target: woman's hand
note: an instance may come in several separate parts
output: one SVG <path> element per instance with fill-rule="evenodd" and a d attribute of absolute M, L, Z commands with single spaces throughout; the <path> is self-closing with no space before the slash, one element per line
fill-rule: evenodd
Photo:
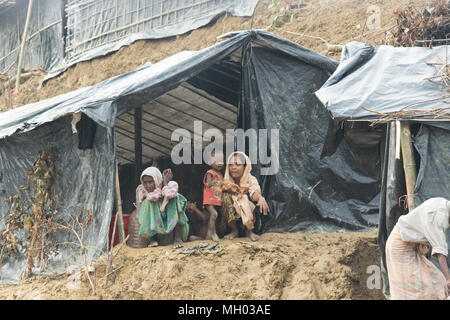
<path fill-rule="evenodd" d="M 265 199 L 262 195 L 260 195 L 256 205 L 260 208 L 260 211 L 265 215 L 267 215 L 269 211 L 269 207 Z"/>
<path fill-rule="evenodd" d="M 165 186 L 172 180 L 173 176 L 173 175 L 170 168 L 165 170 L 164 170 L 162 174 L 163 180 L 163 186 Z"/>
<path fill-rule="evenodd" d="M 228 182 L 224 182 L 222 185 L 222 190 L 226 191 L 230 193 L 239 193 L 239 186 L 233 183 Z"/>

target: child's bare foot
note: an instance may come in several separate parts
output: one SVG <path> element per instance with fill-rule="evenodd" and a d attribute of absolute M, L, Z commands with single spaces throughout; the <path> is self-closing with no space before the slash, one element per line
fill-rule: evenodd
<path fill-rule="evenodd" d="M 180 239 L 182 238 L 176 238 L 174 239 L 173 248 L 175 248 L 175 249 L 183 247 L 183 245 L 184 245 L 182 240 Z"/>
<path fill-rule="evenodd" d="M 214 242 L 218 242 L 220 240 L 217 234 L 215 232 L 211 234 L 209 233 L 207 234 L 206 239 L 216 241 Z"/>
<path fill-rule="evenodd" d="M 150 240 L 148 247 L 155 247 L 159 245 L 157 241 L 155 240 Z"/>
<path fill-rule="evenodd" d="M 194 211 L 196 208 L 196 203 L 194 202 L 187 202 L 186 206 L 186 210 L 189 212 L 194 213 Z"/>
<path fill-rule="evenodd" d="M 216 220 L 218 216 L 218 214 L 214 207 L 215 206 L 209 205 L 206 207 L 209 214 L 209 220 L 208 224 L 207 231 L 206 239 L 210 239 L 217 242 L 219 241 L 219 237 L 217 235 L 215 226 L 216 224 Z"/>
<path fill-rule="evenodd" d="M 246 233 L 247 237 L 248 237 L 253 241 L 257 241 L 259 240 L 259 236 L 254 233 L 250 230 L 247 230 Z"/>
<path fill-rule="evenodd" d="M 189 238 L 190 241 L 205 240 L 205 238 L 198 236 L 194 235 L 191 235 Z"/>
<path fill-rule="evenodd" d="M 174 239 L 173 248 L 175 248 L 175 249 L 183 247 L 183 243 L 181 233 L 181 228 L 180 224 L 178 224 L 175 226 L 174 233 Z"/>
<path fill-rule="evenodd" d="M 238 235 L 238 231 L 232 231 L 232 232 L 224 236 L 225 239 L 231 240 L 237 237 Z"/>

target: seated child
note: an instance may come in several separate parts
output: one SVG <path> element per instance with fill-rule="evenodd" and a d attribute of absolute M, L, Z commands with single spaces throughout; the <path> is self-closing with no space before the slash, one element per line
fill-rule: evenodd
<path fill-rule="evenodd" d="M 211 168 L 206 173 L 204 177 L 203 207 L 207 210 L 201 210 L 196 207 L 195 203 L 188 203 L 187 208 L 188 210 L 197 214 L 197 215 L 203 222 L 200 228 L 200 236 L 191 236 L 189 240 L 199 240 L 210 239 L 214 241 L 219 241 L 216 231 L 216 220 L 218 216 L 217 210 L 221 205 L 222 192 L 221 189 L 223 181 L 223 176 L 220 171 L 224 166 L 222 154 L 214 154 L 211 162 Z"/>
<path fill-rule="evenodd" d="M 186 209 L 191 225 L 189 230 L 193 233 L 189 237 L 189 241 L 204 240 L 207 238 L 208 228 L 209 213 L 204 210 L 200 210 L 197 206 L 196 202 L 187 202 Z"/>

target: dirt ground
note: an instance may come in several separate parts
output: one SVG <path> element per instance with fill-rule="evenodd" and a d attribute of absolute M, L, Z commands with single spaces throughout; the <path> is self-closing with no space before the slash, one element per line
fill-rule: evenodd
<path fill-rule="evenodd" d="M 250 29 L 265 29 L 336 60 L 340 60 L 340 53 L 328 52 L 327 44 L 344 44 L 354 40 L 365 42 L 371 44 L 380 44 L 385 37 L 385 33 L 396 25 L 394 13 L 395 9 L 410 6 L 423 9 L 431 0 L 301 0 L 302 6 L 286 11 L 280 9 L 287 4 L 299 3 L 299 0 L 277 0 L 278 6 L 270 7 L 272 0 L 262 0 L 258 3 L 253 17 L 234 17 L 226 15 L 209 25 L 186 34 L 166 39 L 150 41 L 144 40 L 137 41 L 131 45 L 124 47 L 108 56 L 77 64 L 58 77 L 49 80 L 43 87 L 38 90 L 42 77 L 35 77 L 31 78 L 21 85 L 20 94 L 11 98 L 14 107 L 42 100 L 80 88 L 92 85 L 114 76 L 131 71 L 148 62 L 155 63 L 183 50 L 198 50 L 214 44 L 218 42 L 217 36 L 232 31 Z M 378 6 L 380 13 L 380 28 L 372 29 L 366 22 L 372 13 L 368 10 L 370 6 Z M 0 111 L 6 109 L 4 99 L 0 96 Z"/>
<path fill-rule="evenodd" d="M 90 275 L 95 289 L 95 294 L 85 274 L 67 274 L 32 280 L 22 284 L 0 287 L 0 299 L 47 299 L 58 300 L 75 299 L 79 300 L 114 299 L 136 300 L 169 299 L 203 300 L 216 299 L 262 299 L 266 300 L 281 299 L 295 300 L 342 299 L 384 299 L 379 285 L 381 280 L 371 277 L 374 273 L 366 269 L 372 265 L 379 265 L 380 257 L 376 242 L 377 231 L 360 233 L 302 234 L 287 234 L 271 233 L 263 234 L 259 242 L 251 242 L 247 237 L 230 240 L 222 240 L 214 247 L 215 243 L 211 241 L 197 241 L 185 243 L 184 251 L 167 246 L 140 249 L 123 246 L 114 260 L 114 284 L 107 288 L 105 274 L 105 256 L 97 260 Z M 193 251 L 192 247 L 204 247 Z"/>

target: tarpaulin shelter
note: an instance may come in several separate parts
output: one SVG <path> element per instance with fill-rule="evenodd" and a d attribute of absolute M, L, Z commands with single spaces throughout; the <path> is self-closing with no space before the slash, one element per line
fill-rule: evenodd
<path fill-rule="evenodd" d="M 167 157 L 172 147 L 171 132 L 178 128 L 184 128 L 193 136 L 193 121 L 202 121 L 204 128 L 217 128 L 222 131 L 230 128 L 279 129 L 279 150 L 269 150 L 278 154 L 279 170 L 275 175 L 260 175 L 261 165 L 255 164 L 253 174 L 257 176 L 271 209 L 270 215 L 263 219 L 261 231 L 298 232 L 365 231 L 377 226 L 381 176 L 376 168 L 379 164 L 378 146 L 369 143 L 364 149 L 348 140 L 341 143 L 332 156 L 320 159 L 330 115 L 314 94 L 337 68 L 337 62 L 265 31 L 251 30 L 228 34 L 223 41 L 202 50 L 181 52 L 153 65 L 147 64 L 136 70 L 72 92 L 5 112 L 0 115 L 0 169 L 4 173 L 0 187 L 8 195 L 13 194 L 26 178 L 26 174 L 39 150 L 46 150 L 55 154 L 55 187 L 60 206 L 58 215 L 68 215 L 81 208 L 87 208 L 95 217 L 86 234 L 86 242 L 90 249 L 90 258 L 95 258 L 105 247 L 109 224 L 113 211 L 115 166 L 117 162 L 126 164 L 136 162 L 133 139 L 137 131 L 135 123 L 137 110 L 141 109 L 142 158 L 144 162 Z M 3 268 L 3 276 L 7 279 L 16 280 L 25 262 L 20 259 L 7 261 Z M 54 259 L 52 266 L 55 270 L 64 269 L 65 252 Z M 8 204 L 0 202 L 0 219 L 8 214 Z M 72 130 L 72 120 L 82 113 L 75 135 Z M 366 152 L 372 152 L 374 156 L 369 159 Z M 179 188 L 181 193 L 188 189 Z"/>
<path fill-rule="evenodd" d="M 430 197 L 450 198 L 450 121 L 448 99 L 448 89 L 443 83 L 439 83 L 439 72 L 447 58 L 447 46 L 440 46 L 432 48 L 414 47 L 371 46 L 357 42 L 351 42 L 344 47 L 340 64 L 336 71 L 316 94 L 322 103 L 330 110 L 333 120 L 328 141 L 337 141 L 342 133 L 338 124 L 349 119 L 354 126 L 364 121 L 375 121 L 387 123 L 385 148 L 382 169 L 382 178 L 378 232 L 378 239 L 382 262 L 382 269 L 385 269 L 385 247 L 387 239 L 400 215 L 408 212 L 399 200 L 406 194 L 404 166 L 400 157 L 396 158 L 396 149 L 399 145 L 396 133 L 400 134 L 400 128 L 394 121 L 410 121 L 417 169 L 417 179 L 415 183 L 413 196 L 416 207 Z M 384 292 L 389 294 L 386 270 L 383 270 Z M 447 231 L 447 242 L 450 243 L 450 235 Z"/>
<path fill-rule="evenodd" d="M 27 69 L 31 69 L 40 67 L 46 70 L 50 70 L 61 64 L 64 59 L 64 1 L 60 0 L 40 0 L 34 2 L 30 15 L 22 68 Z M 25 22 L 27 17 L 28 1 L 22 0 L 14 1 L 0 1 L 0 73 L 5 74 L 14 75 L 17 71 L 19 56 L 24 30 Z"/>
<path fill-rule="evenodd" d="M 32 69 L 40 67 L 48 71 L 43 82 L 58 75 L 79 62 L 106 55 L 138 40 L 166 38 L 183 34 L 209 24 L 219 17 L 227 14 L 235 16 L 252 16 L 259 0 L 82 0 L 38 0 L 32 4 L 23 60 L 23 69 Z M 0 5 L 0 72 L 15 75 L 26 21 L 29 0 L 1 0 Z"/>

